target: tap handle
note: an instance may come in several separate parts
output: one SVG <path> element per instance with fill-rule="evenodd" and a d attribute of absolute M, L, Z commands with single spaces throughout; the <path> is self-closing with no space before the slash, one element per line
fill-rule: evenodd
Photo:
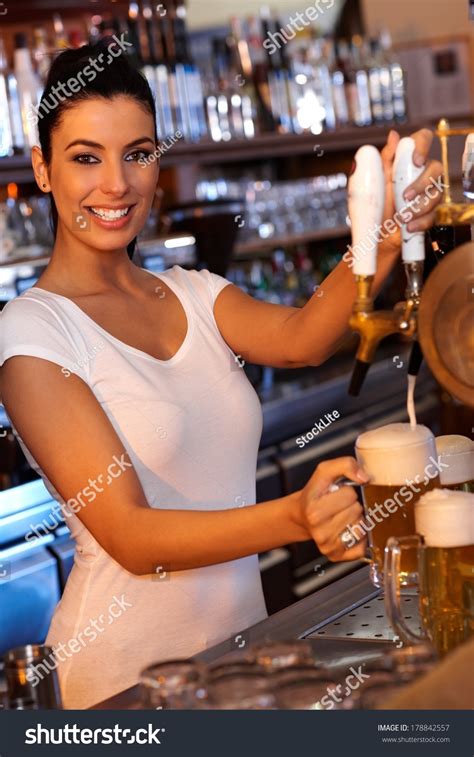
<path fill-rule="evenodd" d="M 351 396 L 359 396 L 359 394 L 371 364 L 369 362 L 363 361 L 357 358 L 355 362 L 351 379 L 349 387 L 348 392 Z"/>
<path fill-rule="evenodd" d="M 381 156 L 377 149 L 370 145 L 363 145 L 356 153 L 351 174 L 348 183 L 348 206 L 351 223 L 353 268 L 355 275 L 374 275 L 376 271 L 377 255 L 377 239 L 382 219 L 385 196 L 385 186 L 383 166 Z"/>
<path fill-rule="evenodd" d="M 462 160 L 463 182 L 463 195 L 472 201 L 474 198 L 474 133 L 469 133 L 466 139 Z"/>
<path fill-rule="evenodd" d="M 407 231 L 407 224 L 403 222 L 403 211 L 409 212 L 409 203 L 403 198 L 403 194 L 407 187 L 415 181 L 425 168 L 415 166 L 413 162 L 413 153 L 415 149 L 415 140 L 411 137 L 404 137 L 398 142 L 393 168 L 393 186 L 396 211 L 401 214 L 402 250 L 402 258 L 404 262 L 424 261 L 425 257 L 424 232 L 411 233 Z"/>

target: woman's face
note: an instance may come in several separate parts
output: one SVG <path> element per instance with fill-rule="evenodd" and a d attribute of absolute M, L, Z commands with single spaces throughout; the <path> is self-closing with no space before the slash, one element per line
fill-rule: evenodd
<path fill-rule="evenodd" d="M 156 191 L 159 169 L 157 161 L 149 162 L 143 160 L 156 149 L 153 118 L 136 100 L 127 96 L 117 96 L 111 100 L 96 98 L 83 101 L 66 110 L 57 129 L 52 133 L 52 154 L 49 175 L 50 184 L 59 216 L 58 231 L 67 231 L 83 243 L 95 249 L 104 251 L 124 248 L 143 228 Z"/>

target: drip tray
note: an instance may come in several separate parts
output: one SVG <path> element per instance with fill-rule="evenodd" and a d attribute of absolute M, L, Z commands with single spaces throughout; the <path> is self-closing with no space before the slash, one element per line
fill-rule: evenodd
<path fill-rule="evenodd" d="M 392 628 L 386 616 L 383 597 L 379 596 L 363 603 L 345 613 L 329 619 L 321 623 L 304 634 L 301 638 L 318 639 L 335 639 L 397 642 L 398 638 Z M 418 595 L 414 593 L 403 593 L 401 600 L 401 607 L 403 616 L 409 628 L 417 633 L 421 632 L 418 602 Z"/>

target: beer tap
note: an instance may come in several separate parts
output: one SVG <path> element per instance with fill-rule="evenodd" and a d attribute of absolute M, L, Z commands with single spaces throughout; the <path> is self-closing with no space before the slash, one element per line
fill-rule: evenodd
<path fill-rule="evenodd" d="M 415 143 L 411 137 L 402 138 L 397 147 L 393 169 L 393 184 L 395 204 L 400 221 L 402 238 L 402 257 L 407 278 L 406 299 L 396 305 L 393 311 L 374 311 L 371 291 L 377 262 L 377 246 L 374 242 L 367 252 L 363 247 L 363 255 L 355 258 L 354 267 L 357 289 L 357 294 L 349 324 L 352 329 L 360 335 L 360 341 L 348 393 L 354 396 L 358 395 L 380 341 L 390 334 L 399 333 L 416 339 L 418 309 L 420 300 L 425 252 L 423 232 L 409 233 L 403 212 L 407 212 L 409 208 L 403 197 L 404 190 L 422 173 L 423 168 L 414 165 L 413 158 Z M 361 147 L 355 157 L 355 168 L 349 180 L 349 214 L 351 219 L 353 250 L 370 240 L 370 230 L 380 226 L 384 203 L 384 178 L 381 156 L 373 146 Z M 418 349 L 416 362 L 421 362 Z"/>

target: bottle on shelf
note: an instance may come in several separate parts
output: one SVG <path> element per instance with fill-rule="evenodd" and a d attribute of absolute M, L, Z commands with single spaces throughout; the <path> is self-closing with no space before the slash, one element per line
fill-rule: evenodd
<path fill-rule="evenodd" d="M 327 56 L 335 115 L 336 126 L 347 126 L 349 123 L 349 114 L 346 89 L 347 81 L 345 70 L 338 55 L 338 50 L 336 42 L 328 37 L 326 41 Z"/>
<path fill-rule="evenodd" d="M 69 46 L 68 40 L 61 17 L 58 13 L 54 13 L 53 16 L 54 40 L 54 47 L 57 52 L 68 48 Z"/>
<path fill-rule="evenodd" d="M 280 62 L 272 52 L 267 47 L 267 75 L 270 98 L 271 109 L 275 130 L 285 134 L 293 131 L 293 126 L 287 87 L 287 73 L 282 67 Z M 272 21 L 269 10 L 264 7 L 261 13 L 261 19 L 263 36 L 267 38 L 272 32 Z"/>
<path fill-rule="evenodd" d="M 176 59 L 176 67 L 178 79 L 179 96 L 183 105 L 185 131 L 183 132 L 186 139 L 193 141 L 198 141 L 208 132 L 205 118 L 203 93 L 201 75 L 191 56 L 187 36 L 185 8 L 182 4 L 177 10 L 177 14 L 173 21 L 173 25 L 175 37 Z"/>
<path fill-rule="evenodd" d="M 14 69 L 14 74 L 17 82 L 23 130 L 26 146 L 31 147 L 35 145 L 37 140 L 36 134 L 35 121 L 32 115 L 35 116 L 34 106 L 37 105 L 41 97 L 43 87 L 33 68 L 30 52 L 28 47 L 26 35 L 20 32 L 15 34 Z"/>
<path fill-rule="evenodd" d="M 230 77 L 233 92 L 231 96 L 232 108 L 234 116 L 234 128 L 238 136 L 252 138 L 259 131 L 257 121 L 258 117 L 259 105 L 253 79 L 253 74 L 249 43 L 243 21 L 239 18 L 233 17 L 230 22 L 232 34 L 230 38 L 232 57 L 232 71 Z"/>
<path fill-rule="evenodd" d="M 351 57 L 348 72 L 348 96 L 351 119 L 354 125 L 362 127 L 370 125 L 372 121 L 369 86 L 369 80 L 368 73 L 364 64 L 362 50 L 362 38 L 358 35 L 354 35 L 350 49 Z"/>
<path fill-rule="evenodd" d="M 0 38 L 0 111 L 2 114 L 0 121 L 0 158 L 13 154 L 14 141 L 13 137 L 10 113 L 10 106 L 8 96 L 8 90 L 7 77 L 8 77 L 6 56 L 5 53 L 3 39 Z"/>
<path fill-rule="evenodd" d="M 42 27 L 35 27 L 33 31 L 33 49 L 32 53 L 36 71 L 42 83 L 45 83 L 51 62 L 46 29 Z"/>
<path fill-rule="evenodd" d="M 394 118 L 397 122 L 402 123 L 407 120 L 406 85 L 405 75 L 401 64 L 393 53 L 391 36 L 387 29 L 380 34 L 380 42 L 384 63 L 389 68 Z"/>

